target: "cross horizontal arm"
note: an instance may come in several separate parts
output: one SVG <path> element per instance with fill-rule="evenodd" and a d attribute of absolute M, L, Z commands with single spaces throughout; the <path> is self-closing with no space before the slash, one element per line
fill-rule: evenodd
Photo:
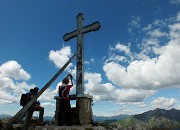
<path fill-rule="evenodd" d="M 83 28 L 83 32 L 84 34 L 92 31 L 96 31 L 100 29 L 101 28 L 101 24 L 97 21 L 93 23 L 84 27 Z"/>
<path fill-rule="evenodd" d="M 101 27 L 100 23 L 97 21 L 93 23 L 84 27 L 83 28 L 82 33 L 85 33 L 83 34 L 90 32 L 99 30 Z M 75 31 L 68 33 L 66 33 L 63 37 L 63 38 L 65 42 L 70 40 L 71 39 L 75 37 L 77 37 L 78 34 L 81 33 L 79 30 L 75 30 Z"/>
<path fill-rule="evenodd" d="M 68 33 L 66 33 L 63 37 L 63 38 L 65 42 L 70 40 L 71 39 L 75 37 L 78 37 L 76 36 L 80 33 L 76 30 L 75 31 Z"/>

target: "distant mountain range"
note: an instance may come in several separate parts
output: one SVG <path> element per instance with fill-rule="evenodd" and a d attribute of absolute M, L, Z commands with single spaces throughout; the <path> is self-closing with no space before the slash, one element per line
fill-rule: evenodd
<path fill-rule="evenodd" d="M 180 110 L 173 109 L 169 110 L 162 109 L 156 108 L 158 109 L 148 111 L 141 114 L 138 114 L 131 117 L 111 123 L 111 124 L 116 125 L 118 125 L 126 127 L 133 127 L 134 125 L 135 129 L 137 126 L 139 129 L 143 129 L 160 130 L 167 130 L 165 129 L 174 130 L 180 130 Z"/>
<path fill-rule="evenodd" d="M 7 119 L 13 117 L 11 115 L 5 114 L 0 114 L 0 119 Z M 53 117 L 51 116 L 44 116 L 44 120 L 48 121 L 52 121 L 53 119 Z M 35 119 L 38 117 L 33 117 Z"/>
<path fill-rule="evenodd" d="M 119 114 L 121 115 L 112 116 L 106 117 L 108 116 L 99 116 L 93 115 L 93 121 L 95 122 L 108 123 L 114 122 L 120 120 L 130 117 L 130 115 L 129 115 Z"/>
<path fill-rule="evenodd" d="M 93 119 L 96 123 L 96 121 L 100 122 L 109 121 L 116 121 L 127 118 L 127 117 L 131 117 L 128 115 L 121 115 L 106 117 L 108 116 L 99 116 L 93 115 Z M 10 118 L 13 116 L 5 114 L 0 114 L 0 119 L 6 118 Z M 53 119 L 53 117 L 51 116 L 44 116 L 44 120 L 48 121 L 52 121 Z"/>
<path fill-rule="evenodd" d="M 13 117 L 12 116 L 7 114 L 0 114 L 0 119 L 9 118 Z"/>
<path fill-rule="evenodd" d="M 162 117 L 167 118 L 171 120 L 175 120 L 179 122 L 180 122 L 180 110 L 173 109 L 169 110 L 162 109 L 156 108 L 158 109 L 148 111 L 141 114 L 135 115 L 134 116 L 136 119 L 148 121 L 150 118 L 157 118 Z"/>

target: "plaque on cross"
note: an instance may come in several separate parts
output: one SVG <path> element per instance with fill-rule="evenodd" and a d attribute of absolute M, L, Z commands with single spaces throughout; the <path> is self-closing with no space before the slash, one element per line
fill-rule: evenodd
<path fill-rule="evenodd" d="M 77 28 L 76 30 L 69 33 L 66 33 L 63 37 L 64 41 L 68 41 L 73 38 L 77 37 L 77 62 L 76 79 L 76 93 L 78 97 L 80 97 L 84 95 L 84 47 L 83 38 L 84 34 L 90 32 L 99 30 L 101 26 L 99 22 L 97 21 L 91 24 L 84 27 L 83 26 L 83 20 L 84 20 L 82 12 L 81 14 L 80 12 L 77 16 Z"/>

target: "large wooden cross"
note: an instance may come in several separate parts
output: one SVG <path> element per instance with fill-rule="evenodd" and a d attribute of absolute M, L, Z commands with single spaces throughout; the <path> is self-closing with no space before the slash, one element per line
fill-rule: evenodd
<path fill-rule="evenodd" d="M 68 41 L 73 38 L 77 37 L 77 62 L 76 79 L 76 93 L 78 97 L 84 96 L 84 48 L 83 35 L 86 33 L 99 30 L 101 26 L 99 22 L 98 21 L 84 27 L 83 26 L 83 14 L 81 13 L 80 12 L 77 16 L 77 30 L 73 31 L 74 32 L 66 33 L 63 37 L 64 41 Z"/>

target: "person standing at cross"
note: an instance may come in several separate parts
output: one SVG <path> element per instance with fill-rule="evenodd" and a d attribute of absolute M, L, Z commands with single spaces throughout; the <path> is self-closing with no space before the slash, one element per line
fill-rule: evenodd
<path fill-rule="evenodd" d="M 69 94 L 70 90 L 73 85 L 73 81 L 72 80 L 73 78 L 71 74 L 69 74 L 63 79 L 62 84 L 63 85 L 59 86 L 59 90 L 60 106 L 58 116 L 58 126 L 67 125 L 71 125 L 71 111 L 70 98 Z M 69 78 L 67 77 L 70 77 L 71 84 L 69 84 Z"/>

